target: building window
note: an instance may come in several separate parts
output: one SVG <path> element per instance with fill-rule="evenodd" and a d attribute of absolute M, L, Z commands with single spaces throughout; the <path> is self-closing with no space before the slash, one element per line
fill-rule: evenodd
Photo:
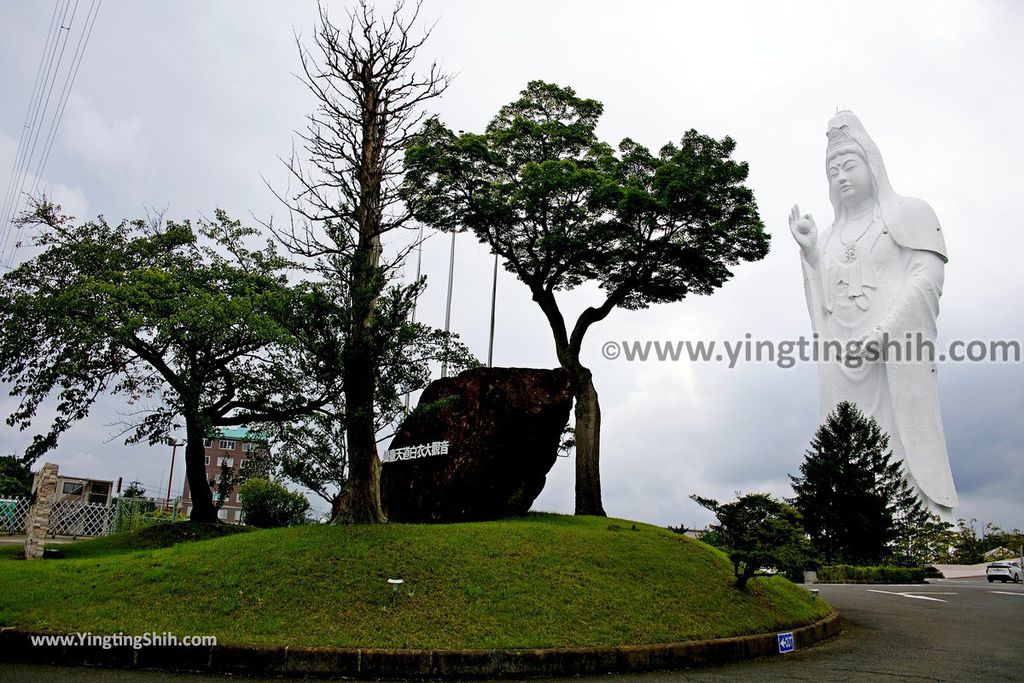
<path fill-rule="evenodd" d="M 221 439 L 219 443 L 220 448 L 224 450 L 235 450 L 235 441 L 231 440 L 225 440 Z"/>
<path fill-rule="evenodd" d="M 106 484 L 93 483 L 91 489 L 88 502 L 92 504 L 106 505 L 108 496 L 109 495 L 110 485 Z"/>
<path fill-rule="evenodd" d="M 229 467 L 233 467 L 234 463 L 234 459 L 230 457 L 220 457 L 217 462 L 218 468 L 226 464 Z"/>
<path fill-rule="evenodd" d="M 212 439 L 204 439 L 203 443 L 204 447 L 204 448 L 208 448 L 212 446 Z"/>
<path fill-rule="evenodd" d="M 242 448 L 244 452 L 248 453 L 252 451 L 253 449 L 254 444 L 251 442 L 245 441 L 247 442 L 243 442 Z"/>
<path fill-rule="evenodd" d="M 80 482 L 65 482 L 63 485 L 63 494 L 68 495 L 73 495 L 77 496 L 82 495 L 84 488 L 84 484 Z"/>
<path fill-rule="evenodd" d="M 211 456 L 207 455 L 205 457 L 205 465 L 209 465 L 210 463 L 210 457 Z"/>
<path fill-rule="evenodd" d="M 218 518 L 223 521 L 227 521 L 228 519 L 228 510 L 221 508 L 218 512 Z"/>

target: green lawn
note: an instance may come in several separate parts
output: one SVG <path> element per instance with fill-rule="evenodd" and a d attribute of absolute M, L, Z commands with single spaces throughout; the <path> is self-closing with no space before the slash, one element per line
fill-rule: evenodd
<path fill-rule="evenodd" d="M 781 578 L 755 579 L 746 594 L 733 589 L 731 565 L 723 554 L 699 542 L 653 526 L 603 518 L 535 515 L 507 521 L 450 525 L 307 526 L 236 534 L 159 549 L 131 550 L 139 542 L 128 535 L 64 546 L 67 559 L 30 562 L 0 558 L 0 625 L 67 631 L 144 633 L 170 631 L 178 635 L 216 635 L 222 644 L 276 644 L 347 647 L 513 648 L 657 643 L 771 631 L 806 624 L 829 613 L 829 605 Z M 387 578 L 406 580 L 394 607 Z M 181 535 L 149 531 L 164 534 L 165 545 Z"/>

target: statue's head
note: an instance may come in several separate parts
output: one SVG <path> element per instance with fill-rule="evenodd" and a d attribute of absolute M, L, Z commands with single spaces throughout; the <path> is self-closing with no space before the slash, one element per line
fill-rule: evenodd
<path fill-rule="evenodd" d="M 847 208 L 876 197 L 876 191 L 874 177 L 870 169 L 867 158 L 860 146 L 852 142 L 830 146 L 826 164 L 831 194 L 838 196 Z"/>
<path fill-rule="evenodd" d="M 827 134 L 826 171 L 829 183 L 830 195 L 838 220 L 844 216 L 847 209 L 868 199 L 883 203 L 894 196 L 880 153 L 858 118 L 849 111 L 838 112 L 829 123 Z"/>

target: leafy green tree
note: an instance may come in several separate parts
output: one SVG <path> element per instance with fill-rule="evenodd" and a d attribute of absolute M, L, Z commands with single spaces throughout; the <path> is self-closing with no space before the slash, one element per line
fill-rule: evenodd
<path fill-rule="evenodd" d="M 28 465 L 22 460 L 14 456 L 1 456 L 0 461 L 0 497 L 27 497 L 31 495 L 33 476 Z"/>
<path fill-rule="evenodd" d="M 1024 534 L 1020 529 L 1016 528 L 1011 531 L 1006 531 L 996 524 L 988 522 L 985 526 L 985 532 L 981 544 L 984 553 L 1001 547 L 1011 551 L 1014 557 L 1019 558 L 1024 556 Z"/>
<path fill-rule="evenodd" d="M 315 284 L 289 286 L 285 278 L 286 262 L 270 250 L 252 251 L 243 242 L 255 233 L 217 210 L 215 221 L 201 221 L 196 229 L 188 222 L 136 221 L 110 225 L 103 218 L 75 225 L 54 206 L 43 202 L 23 222 L 39 231 L 35 241 L 42 252 L 0 277 L 0 376 L 22 400 L 6 421 L 23 429 L 30 428 L 43 401 L 56 398 L 55 415 L 47 432 L 36 436 L 25 452 L 29 462 L 56 446 L 60 435 L 88 413 L 97 397 L 106 393 L 124 396 L 137 410 L 124 432 L 129 442 L 165 443 L 183 422 L 187 443 L 185 451 L 186 474 L 193 497 L 192 520 L 215 523 L 217 516 L 205 471 L 203 439 L 220 427 L 293 419 L 322 407 L 341 390 L 341 367 L 329 359 L 341 345 L 333 319 L 340 315 Z"/>
<path fill-rule="evenodd" d="M 287 165 L 295 192 L 281 198 L 292 211 L 290 228 L 275 230 L 282 242 L 336 288 L 332 291 L 347 302 L 346 336 L 339 354 L 345 373 L 344 392 L 333 398 L 334 412 L 344 410 L 346 476 L 334 477 L 346 487 L 344 518 L 358 522 L 385 521 L 380 502 L 376 423 L 376 408 L 382 400 L 379 393 L 392 391 L 382 376 L 392 340 L 383 332 L 392 324 L 381 315 L 381 302 L 387 296 L 404 300 L 422 284 L 403 286 L 393 282 L 408 252 L 405 248 L 393 258 L 385 258 L 382 237 L 409 227 L 412 217 L 399 196 L 402 149 L 423 118 L 423 105 L 444 93 L 449 81 L 433 64 L 425 73 L 414 70 L 417 54 L 429 35 L 413 36 L 420 6 L 407 16 L 400 1 L 390 14 L 378 15 L 371 5 L 362 0 L 349 12 L 347 25 L 340 28 L 332 23 L 321 5 L 313 52 L 300 46 L 304 80 L 317 105 L 304 131 L 298 133 L 308 154 L 308 168 L 294 153 Z"/>
<path fill-rule="evenodd" d="M 573 89 L 533 80 L 515 101 L 503 107 L 482 134 L 452 132 L 436 119 L 428 120 L 406 152 L 406 197 L 417 219 L 445 232 L 467 229 L 504 260 L 504 267 L 528 287 L 551 327 L 558 362 L 571 373 L 575 401 L 576 513 L 603 515 L 599 465 L 601 411 L 591 371 L 580 360 L 586 332 L 617 308 L 634 310 L 681 300 L 689 294 L 710 294 L 731 277 L 730 266 L 763 258 L 769 247 L 751 190 L 743 185 L 748 172 L 747 164 L 730 159 L 736 143 L 730 138 L 716 140 L 691 129 L 678 144 L 667 144 L 656 154 L 628 138 L 622 141 L 617 152 L 596 137 L 595 129 L 604 107 L 596 100 L 578 98 Z M 556 294 L 593 283 L 603 290 L 602 300 L 586 309 L 569 326 Z"/>
<path fill-rule="evenodd" d="M 731 503 L 720 504 L 716 500 L 691 496 L 694 501 L 714 513 L 718 520 L 701 539 L 708 540 L 728 554 L 733 563 L 737 589 L 744 590 L 749 580 L 769 569 L 791 572 L 802 569 L 810 554 L 810 548 L 805 537 L 800 514 L 792 505 L 776 500 L 766 493 L 746 494 Z"/>
<path fill-rule="evenodd" d="M 285 425 L 280 433 L 276 460 L 284 477 L 308 489 L 330 505 L 330 522 L 338 521 L 344 513 L 346 485 L 348 471 L 344 422 L 333 417 L 321 414 L 315 414 L 306 419 Z"/>
<path fill-rule="evenodd" d="M 309 502 L 302 494 L 288 490 L 284 485 L 276 481 L 253 477 L 242 484 L 239 494 L 244 520 L 247 525 L 265 528 L 289 526 L 304 523 L 305 514 L 309 508 Z"/>
<path fill-rule="evenodd" d="M 916 564 L 922 549 L 916 538 L 931 531 L 929 525 L 941 524 L 935 516 L 928 512 L 906 482 L 901 463 L 892 459 L 888 437 L 873 418 L 865 415 L 851 402 L 841 402 L 818 429 L 800 467 L 801 476 L 790 476 L 796 496 L 795 505 L 801 513 L 813 547 L 825 564 L 875 565 L 887 561 Z"/>
<path fill-rule="evenodd" d="M 950 531 L 944 543 L 943 551 L 940 555 L 942 562 L 953 564 L 977 564 L 985 561 L 985 553 L 1001 547 L 1011 550 L 1016 558 L 1024 553 L 1024 535 L 1019 528 L 1007 531 L 992 523 L 985 523 L 980 536 L 976 528 L 977 520 L 973 518 L 969 520 L 959 519 L 956 528 Z"/>
<path fill-rule="evenodd" d="M 953 525 L 942 521 L 939 517 L 923 507 L 916 496 L 903 481 L 905 489 L 897 495 L 894 510 L 894 519 L 893 540 L 890 545 L 887 560 L 890 564 L 907 567 L 919 567 L 927 563 L 939 562 L 942 556 L 947 553 L 953 538 Z"/>
<path fill-rule="evenodd" d="M 141 498 L 145 496 L 146 490 L 139 481 L 131 481 L 122 494 L 122 497 L 127 498 Z"/>

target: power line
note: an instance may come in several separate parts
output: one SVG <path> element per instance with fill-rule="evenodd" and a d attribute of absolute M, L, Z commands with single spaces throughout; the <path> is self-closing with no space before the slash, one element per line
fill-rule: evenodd
<path fill-rule="evenodd" d="M 61 16 L 60 27 L 57 33 L 57 38 L 52 45 L 43 86 L 38 95 L 35 113 L 29 135 L 32 141 L 26 140 L 27 153 L 23 158 L 23 164 L 17 179 L 9 213 L 5 216 L 4 221 L 7 228 L 3 243 L 0 243 L 0 255 L 5 250 L 7 241 L 13 231 L 12 223 L 16 216 L 32 159 L 39 136 L 40 124 L 45 119 L 45 115 L 64 53 L 70 28 L 64 25 L 70 0 L 65 0 L 64 10 Z M 61 49 L 54 60 L 58 42 Z M 78 0 L 76 0 L 75 11 L 77 11 Z M 43 95 L 44 89 L 46 93 L 44 100 Z M 64 31 L 63 37 L 59 34 Z M 71 18 L 73 22 L 73 13 Z"/>
<path fill-rule="evenodd" d="M 64 9 L 56 32 L 51 28 L 53 42 L 50 48 L 50 58 L 39 88 L 34 89 L 35 102 L 30 106 L 30 117 L 32 121 L 25 139 L 26 153 L 21 155 L 22 166 L 13 186 L 16 190 L 10 197 L 2 225 L 4 230 L 3 238 L 0 242 L 0 258 L 4 252 L 11 237 L 21 226 L 15 226 L 19 205 L 25 194 L 25 183 L 34 178 L 30 196 L 37 196 L 43 181 L 43 175 L 86 50 L 103 0 L 92 0 L 84 19 L 81 23 L 82 27 L 60 90 L 48 129 L 42 140 L 41 152 L 36 161 L 34 174 L 29 174 L 42 125 L 47 119 L 47 110 L 60 72 L 64 54 L 79 7 L 80 0 L 76 0 L 69 19 L 68 10 L 71 0 L 64 0 Z M 12 265 L 18 242 L 15 238 L 5 263 L 9 270 Z M 59 31 L 65 31 L 59 53 L 56 53 Z M 60 4 L 54 10 L 55 18 Z M 31 135 L 31 145 L 27 140 Z M 44 89 L 47 95 L 43 100 Z"/>
<path fill-rule="evenodd" d="M 44 151 L 35 172 L 36 183 L 31 194 L 37 196 L 42 180 L 42 175 L 58 130 L 72 89 L 99 10 L 102 0 L 93 0 L 86 17 L 72 60 L 58 103 L 58 108 L 52 124 L 44 147 Z"/>
<path fill-rule="evenodd" d="M 49 71 L 47 56 L 49 53 L 51 60 L 54 51 L 51 45 L 51 40 L 55 45 L 56 37 L 55 28 L 60 25 L 57 20 L 57 15 L 60 4 L 59 0 L 55 4 L 46 41 L 40 60 L 24 123 L 19 140 L 16 157 L 9 178 L 0 215 L 0 219 L 5 219 L 9 214 L 10 203 L 16 186 L 15 178 L 27 150 L 26 142 L 33 125 L 34 114 L 38 104 L 37 95 L 41 89 L 43 74 Z M 6 242 L 6 233 L 9 227 L 8 221 L 4 220 L 0 225 L 0 233 L 5 234 L 3 238 Z M 44 71 L 44 64 L 47 65 Z"/>
<path fill-rule="evenodd" d="M 18 142 L 17 152 L 8 181 L 8 185 L 3 196 L 3 203 L 0 209 L 0 217 L 6 216 L 9 203 L 9 198 L 14 186 L 15 169 L 17 169 L 25 150 L 24 142 L 27 136 L 32 115 L 33 107 L 36 98 L 36 94 L 39 89 L 44 65 L 57 18 L 57 12 L 60 2 L 56 2 L 54 8 L 47 37 L 37 70 L 29 106 Z M 6 229 L 6 223 L 0 226 L 0 230 Z"/>

